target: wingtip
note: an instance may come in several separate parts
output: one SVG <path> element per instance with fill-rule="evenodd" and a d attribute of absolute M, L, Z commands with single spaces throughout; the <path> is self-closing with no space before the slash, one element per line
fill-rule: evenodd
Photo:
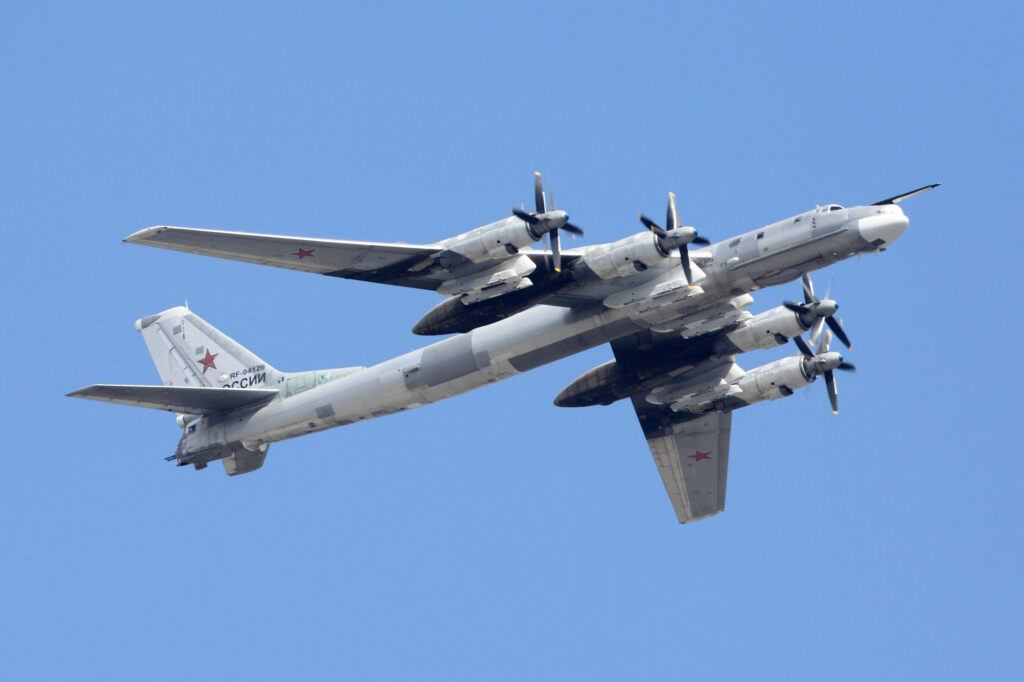
<path fill-rule="evenodd" d="M 125 243 L 138 243 L 142 242 L 164 230 L 168 226 L 160 225 L 145 228 L 134 233 L 126 237 L 122 240 Z"/>

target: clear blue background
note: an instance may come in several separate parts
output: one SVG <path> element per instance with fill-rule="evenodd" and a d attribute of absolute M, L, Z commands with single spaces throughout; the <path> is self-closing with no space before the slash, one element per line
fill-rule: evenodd
<path fill-rule="evenodd" d="M 1022 667 L 1020 371 L 1021 53 L 1019 3 L 679 3 L 378 3 L 247 3 L 11 3 L 0 12 L 0 211 L 4 240 L 3 474 L 0 478 L 0 675 L 4 680 L 123 679 L 1014 679 Z M 121 244 L 123 236 L 155 223 L 356 239 L 429 242 L 490 222 L 529 197 L 532 171 L 540 170 L 593 244 L 641 230 L 636 212 L 661 213 L 668 190 L 677 192 L 684 221 L 719 240 L 824 203 L 863 204 L 937 180 L 944 187 L 904 203 L 912 227 L 894 249 L 832 268 L 859 374 L 841 376 L 841 415 L 832 417 L 820 382 L 803 395 L 736 413 L 727 512 L 710 520 L 679 527 L 628 403 L 576 411 L 554 408 L 552 399 L 573 377 L 611 357 L 603 347 L 438 405 L 275 445 L 262 471 L 230 480 L 217 465 L 199 473 L 165 463 L 180 433 L 166 413 L 67 399 L 65 392 L 96 382 L 158 383 L 133 320 L 182 302 L 285 371 L 374 363 L 426 343 L 410 326 L 439 299 L 433 293 L 325 278 Z M 798 284 L 761 293 L 756 310 L 799 296 Z M 792 347 L 742 358 L 748 368 L 792 352 Z"/>

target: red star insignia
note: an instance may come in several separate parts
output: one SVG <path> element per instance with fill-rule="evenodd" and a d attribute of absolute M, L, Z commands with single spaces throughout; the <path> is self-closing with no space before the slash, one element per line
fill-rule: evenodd
<path fill-rule="evenodd" d="M 290 254 L 291 255 L 297 256 L 300 260 L 306 257 L 314 257 L 314 251 L 317 249 L 306 250 L 300 247 L 299 247 L 297 252 Z"/>
<path fill-rule="evenodd" d="M 688 456 L 696 462 L 702 460 L 710 460 L 711 452 L 704 452 L 696 451 L 694 455 L 690 455 Z"/>
<path fill-rule="evenodd" d="M 206 352 L 205 357 L 198 362 L 204 367 L 203 372 L 204 376 L 206 371 L 206 370 L 211 368 L 216 370 L 216 366 L 213 360 L 220 354 L 211 354 L 207 348 Z"/>

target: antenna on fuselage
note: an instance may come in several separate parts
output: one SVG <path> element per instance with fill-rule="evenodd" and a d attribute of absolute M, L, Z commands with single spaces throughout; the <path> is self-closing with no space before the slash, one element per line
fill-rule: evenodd
<path fill-rule="evenodd" d="M 898 195 L 876 202 L 870 205 L 876 206 L 900 203 L 903 199 L 917 195 L 935 188 L 941 185 L 943 183 L 935 183 L 933 184 L 927 185 L 903 194 Z"/>

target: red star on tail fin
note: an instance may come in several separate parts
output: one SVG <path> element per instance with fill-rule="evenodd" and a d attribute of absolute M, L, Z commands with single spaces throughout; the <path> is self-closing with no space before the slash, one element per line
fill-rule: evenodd
<path fill-rule="evenodd" d="M 198 362 L 204 367 L 203 372 L 204 376 L 207 369 L 216 369 L 216 366 L 214 362 L 215 358 L 220 354 L 211 354 L 207 348 L 206 350 L 205 357 Z"/>

